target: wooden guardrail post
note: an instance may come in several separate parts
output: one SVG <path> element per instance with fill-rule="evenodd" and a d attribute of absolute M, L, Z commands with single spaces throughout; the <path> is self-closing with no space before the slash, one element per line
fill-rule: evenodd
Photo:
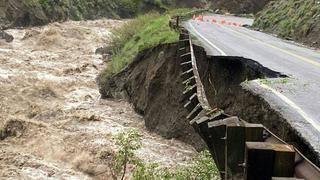
<path fill-rule="evenodd" d="M 294 173 L 295 151 L 293 146 L 284 144 L 276 144 L 261 142 L 246 142 L 246 180 L 269 180 L 273 177 L 293 177 Z"/>
<path fill-rule="evenodd" d="M 240 122 L 238 123 L 228 124 L 227 127 L 227 139 L 226 137 L 227 143 L 227 151 L 226 158 L 227 166 L 229 170 L 228 174 L 228 178 L 235 177 L 243 177 L 244 173 L 245 159 L 245 144 L 247 141 L 256 142 L 262 142 L 263 140 L 263 133 L 264 127 L 260 124 L 251 124 L 238 121 Z"/>
<path fill-rule="evenodd" d="M 180 25 L 179 20 L 180 22 L 180 16 L 176 16 L 176 26 L 179 27 Z"/>

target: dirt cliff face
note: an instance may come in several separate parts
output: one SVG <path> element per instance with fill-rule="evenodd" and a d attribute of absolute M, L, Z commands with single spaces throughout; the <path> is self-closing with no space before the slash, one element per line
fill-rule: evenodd
<path fill-rule="evenodd" d="M 184 88 L 182 84 L 180 65 L 180 61 L 176 58 L 177 44 L 166 44 L 168 45 L 163 45 L 143 51 L 124 69 L 119 73 L 109 78 L 103 78 L 102 76 L 99 78 L 100 92 L 104 98 L 124 98 L 130 101 L 134 106 L 135 110 L 144 116 L 145 124 L 148 129 L 156 132 L 167 138 L 176 138 L 190 144 L 199 149 L 204 147 L 203 141 L 201 139 L 192 128 L 186 118 L 188 111 L 183 107 L 184 103 L 183 94 Z"/>

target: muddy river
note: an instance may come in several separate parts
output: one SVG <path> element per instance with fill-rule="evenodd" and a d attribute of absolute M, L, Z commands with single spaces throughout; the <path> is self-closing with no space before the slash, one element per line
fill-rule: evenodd
<path fill-rule="evenodd" d="M 116 100 L 101 100 L 95 80 L 96 76 L 105 66 L 101 56 L 94 53 L 96 49 L 106 44 L 110 38 L 110 30 L 122 24 L 124 22 L 113 20 L 89 21 L 55 23 L 40 27 L 6 30 L 16 38 L 12 43 L 0 42 L 0 132 L 0 179 L 109 179 L 110 175 L 108 171 L 110 158 L 117 149 L 112 138 L 114 134 L 130 128 L 137 128 L 143 133 L 143 148 L 137 152 L 138 156 L 147 162 L 154 162 L 167 167 L 186 164 L 196 151 L 190 146 L 175 140 L 168 140 L 145 130 L 143 118 L 134 112 L 130 104 L 124 101 Z"/>

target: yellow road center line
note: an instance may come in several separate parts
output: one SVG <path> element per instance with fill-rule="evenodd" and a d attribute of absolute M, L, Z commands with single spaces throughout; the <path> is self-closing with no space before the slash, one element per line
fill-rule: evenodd
<path fill-rule="evenodd" d="M 320 62 L 318 62 L 316 61 L 305 57 L 291 52 L 287 50 L 285 50 L 276 46 L 272 45 L 250 36 L 243 33 L 237 31 L 230 28 L 225 27 L 220 25 L 220 26 L 224 28 L 232 31 L 239 35 L 244 36 L 254 41 L 259 42 L 269 47 L 280 51 L 284 53 L 299 59 L 303 61 L 307 62 L 316 66 L 320 67 Z"/>
<path fill-rule="evenodd" d="M 320 132 L 320 124 L 319 124 L 310 117 L 297 105 L 291 100 L 287 97 L 283 95 L 283 94 L 272 88 L 266 85 L 261 83 L 257 80 L 253 80 L 253 82 L 257 83 L 259 86 L 270 91 L 277 96 L 283 101 L 289 105 L 292 108 L 308 122 L 318 131 Z M 316 63 L 315 65 L 320 67 L 320 63 L 314 61 L 296 54 L 290 52 L 277 47 L 272 45 L 270 45 L 260 40 L 253 38 L 252 37 L 245 34 L 243 34 L 234 30 L 230 29 L 232 31 L 240 35 L 246 36 L 251 39 L 262 43 L 266 45 L 275 49 L 281 50 L 281 51 L 291 55 L 300 59 L 303 58 L 302 60 L 305 59 L 304 61 L 308 60 L 307 62 L 311 61 L 313 63 L 311 64 Z M 198 32 L 195 29 L 189 21 L 190 26 L 194 29 L 197 34 L 202 36 L 202 38 L 211 44 L 213 44 L 211 42 L 204 37 Z"/>

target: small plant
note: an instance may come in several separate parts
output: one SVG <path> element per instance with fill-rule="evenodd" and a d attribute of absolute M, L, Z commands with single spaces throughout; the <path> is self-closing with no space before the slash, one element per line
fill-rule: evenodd
<path fill-rule="evenodd" d="M 128 164 L 133 164 L 138 165 L 136 164 L 141 164 L 141 161 L 135 156 L 134 152 L 142 147 L 142 136 L 137 130 L 133 129 L 131 129 L 131 130 L 117 134 L 114 138 L 119 149 L 115 156 L 115 161 L 114 170 L 118 175 L 121 174 L 121 180 L 123 180 L 126 174 Z"/>
<path fill-rule="evenodd" d="M 185 91 L 188 91 L 192 89 L 191 83 L 190 80 L 187 80 L 186 84 L 185 85 Z"/>
<path fill-rule="evenodd" d="M 193 178 L 192 179 L 210 180 L 219 179 L 219 172 L 216 166 L 210 153 L 206 150 L 201 152 L 193 159 L 193 163 L 190 169 L 190 170 L 193 174 Z"/>

